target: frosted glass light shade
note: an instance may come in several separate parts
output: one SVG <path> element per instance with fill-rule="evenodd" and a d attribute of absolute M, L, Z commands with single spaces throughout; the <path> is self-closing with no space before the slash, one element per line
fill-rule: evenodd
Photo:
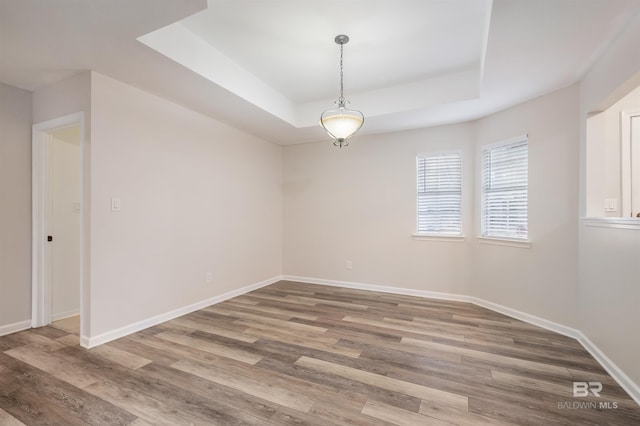
<path fill-rule="evenodd" d="M 354 110 L 349 110 L 344 108 L 340 108 L 335 110 L 328 110 L 322 113 L 320 123 L 327 133 L 335 140 L 334 145 L 342 147 L 348 145 L 347 140 L 357 132 L 362 126 L 365 118 L 361 112 Z"/>

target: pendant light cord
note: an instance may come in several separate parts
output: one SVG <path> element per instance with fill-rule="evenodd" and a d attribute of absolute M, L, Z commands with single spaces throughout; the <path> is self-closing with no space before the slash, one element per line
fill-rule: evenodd
<path fill-rule="evenodd" d="M 344 106 L 346 101 L 343 95 L 343 91 L 344 87 L 343 82 L 343 51 L 344 43 L 340 43 L 340 96 L 338 100 L 338 105 L 340 106 Z"/>

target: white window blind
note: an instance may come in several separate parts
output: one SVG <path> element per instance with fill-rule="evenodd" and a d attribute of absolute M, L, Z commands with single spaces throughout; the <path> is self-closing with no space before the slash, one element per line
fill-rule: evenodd
<path fill-rule="evenodd" d="M 482 236 L 487 237 L 527 239 L 528 233 L 528 141 L 527 136 L 522 136 L 506 143 L 483 148 L 482 153 Z"/>
<path fill-rule="evenodd" d="M 417 157 L 417 232 L 425 234 L 456 235 L 461 235 L 462 170 L 462 158 L 460 153 L 453 152 L 428 155 L 421 155 Z"/>

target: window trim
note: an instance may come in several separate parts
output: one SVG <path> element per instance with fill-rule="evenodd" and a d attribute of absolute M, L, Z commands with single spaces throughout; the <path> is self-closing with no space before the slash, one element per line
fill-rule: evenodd
<path fill-rule="evenodd" d="M 529 146 L 529 137 L 527 133 L 521 135 L 481 145 L 477 155 L 478 167 L 478 173 L 477 175 L 479 184 L 478 211 L 478 234 L 475 239 L 480 243 L 486 244 L 522 248 L 531 248 L 531 240 L 529 209 L 529 154 L 528 150 Z M 500 236 L 484 235 L 484 214 L 485 204 L 483 183 L 484 185 L 484 173 L 483 162 L 484 152 L 491 149 L 524 141 L 527 141 L 527 238 L 516 238 Z"/>
<path fill-rule="evenodd" d="M 503 246 L 521 248 L 531 248 L 531 241 L 528 239 L 513 239 L 505 237 L 476 237 L 477 241 L 482 244 Z"/>
<path fill-rule="evenodd" d="M 465 242 L 466 238 L 464 235 L 445 234 L 423 233 L 413 233 L 413 239 L 417 241 L 433 241 L 454 242 Z"/>
<path fill-rule="evenodd" d="M 415 157 L 416 164 L 414 182 L 416 186 L 414 198 L 416 203 L 415 212 L 415 231 L 413 234 L 413 240 L 434 241 L 452 241 L 461 242 L 465 241 L 463 216 L 464 208 L 464 153 L 462 149 L 451 149 L 447 150 L 438 150 L 422 152 L 417 153 Z M 458 154 L 460 158 L 460 229 L 459 233 L 418 232 L 418 220 L 419 216 L 418 209 L 418 189 L 417 185 L 418 179 L 418 174 L 417 163 L 418 159 L 428 157 L 433 157 L 448 154 Z"/>

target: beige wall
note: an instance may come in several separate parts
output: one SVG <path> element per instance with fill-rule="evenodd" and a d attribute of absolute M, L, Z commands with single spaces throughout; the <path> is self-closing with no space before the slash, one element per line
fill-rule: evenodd
<path fill-rule="evenodd" d="M 578 117 L 578 93 L 576 85 L 474 122 L 392 134 L 356 137 L 348 148 L 338 150 L 328 142 L 285 147 L 284 164 L 284 274 L 288 275 L 426 291 L 470 295 L 570 326 L 577 323 L 577 305 Z M 496 142 L 529 133 L 530 167 L 530 249 L 479 244 L 475 238 L 479 234 L 478 183 L 478 154 L 481 144 Z M 415 158 L 417 153 L 460 148 L 463 152 L 464 175 L 463 220 L 466 240 L 462 242 L 416 241 L 411 236 L 415 230 L 416 212 Z M 346 260 L 352 260 L 353 270 L 345 269 Z"/>
<path fill-rule="evenodd" d="M 217 121 L 94 72 L 92 77 L 91 186 L 91 337 L 97 336 L 239 288 L 278 276 L 282 266 L 282 203 L 281 192 L 282 148 L 232 128 Z M 121 198 L 122 209 L 119 213 L 110 211 L 110 199 Z M 206 272 L 212 272 L 213 283 L 206 283 Z"/>
<path fill-rule="evenodd" d="M 529 135 L 529 238 L 532 244 L 530 249 L 495 246 L 473 242 L 473 270 L 472 295 L 527 313 L 572 327 L 577 326 L 577 315 L 578 281 L 577 277 L 578 183 L 579 156 L 578 97 L 577 86 L 571 86 L 487 117 L 478 121 L 477 132 L 478 150 L 481 145 L 524 134 Z M 479 218 L 479 208 L 475 215 Z"/>
<path fill-rule="evenodd" d="M 447 150 L 462 150 L 464 167 L 463 232 L 469 237 L 473 236 L 472 219 L 473 189 L 472 185 L 474 124 L 470 123 L 382 135 L 356 137 L 348 148 L 337 149 L 328 141 L 284 147 L 284 273 L 288 275 L 439 292 L 469 294 L 468 245 L 460 242 L 418 241 L 411 237 L 416 230 L 416 155 L 423 152 Z M 346 270 L 346 260 L 352 261 L 352 270 Z"/>
<path fill-rule="evenodd" d="M 15 210 L 3 209 L 3 223 L 11 225 L 2 230 L 2 289 L 0 326 L 30 320 L 31 300 L 31 202 L 31 125 L 78 112 L 85 113 L 83 157 L 84 175 L 85 253 L 83 297 L 85 308 L 82 319 L 85 340 L 224 293 L 280 275 L 282 266 L 282 200 L 281 196 L 282 148 L 239 131 L 221 123 L 96 73 L 85 72 L 31 94 L 2 85 L 2 151 L 3 168 L 2 183 L 13 183 L 3 189 L 2 200 L 11 201 Z M 122 198 L 122 212 L 110 212 L 111 197 Z M 212 273 L 212 283 L 206 283 L 206 272 Z M 5 255 L 5 249 L 11 241 L 11 248 Z"/>
<path fill-rule="evenodd" d="M 580 329 L 592 341 L 636 384 L 637 394 L 640 395 L 640 365 L 638 361 L 640 353 L 640 229 L 623 229 L 598 227 L 581 224 L 580 229 L 579 275 L 580 283 L 579 305 Z M 627 29 L 594 65 L 581 81 L 580 88 L 581 156 L 582 164 L 586 164 L 586 118 L 590 112 L 605 110 L 640 84 L 640 55 L 636 54 L 640 43 L 640 16 L 636 16 Z M 587 202 L 586 192 L 587 171 L 584 167 L 581 171 L 581 214 L 585 215 Z"/>
<path fill-rule="evenodd" d="M 31 317 L 31 153 L 32 97 L 30 92 L 0 84 L 0 302 L 0 333 L 12 331 L 17 327 L 24 328 Z"/>
<path fill-rule="evenodd" d="M 35 124 L 54 119 L 79 112 L 85 112 L 85 139 L 90 133 L 90 121 L 88 118 L 90 115 L 90 90 L 91 72 L 82 72 L 52 85 L 41 88 L 33 92 L 33 123 Z"/>

